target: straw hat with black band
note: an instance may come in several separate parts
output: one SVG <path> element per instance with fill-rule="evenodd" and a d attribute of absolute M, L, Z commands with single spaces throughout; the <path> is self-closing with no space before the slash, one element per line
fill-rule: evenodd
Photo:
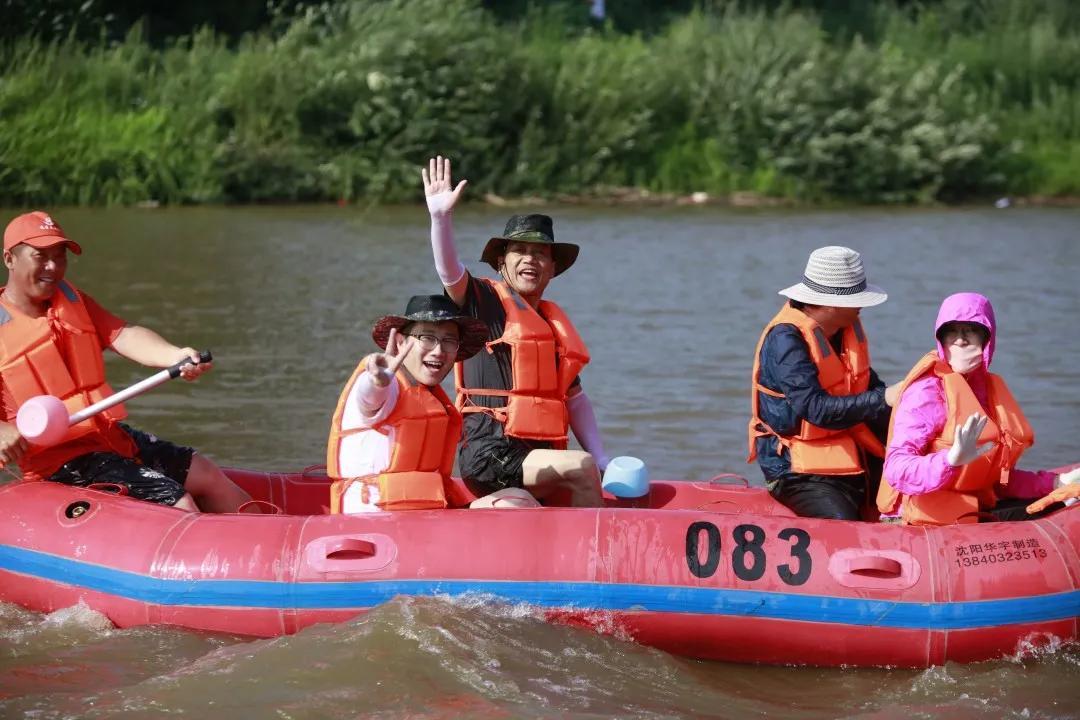
<path fill-rule="evenodd" d="M 829 246 L 814 250 L 808 259 L 802 282 L 779 291 L 779 294 L 806 304 L 835 307 L 871 307 L 882 303 L 889 297 L 881 287 L 868 284 L 860 254 L 849 248 L 838 246 Z"/>

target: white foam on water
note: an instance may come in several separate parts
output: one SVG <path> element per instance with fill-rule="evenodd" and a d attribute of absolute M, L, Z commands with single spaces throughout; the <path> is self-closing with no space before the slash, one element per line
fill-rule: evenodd
<path fill-rule="evenodd" d="M 919 674 L 912 683 L 911 690 L 912 693 L 919 693 L 923 695 L 929 695 L 940 691 L 945 686 L 957 685 L 957 680 L 949 674 L 947 667 L 943 666 L 932 666 Z"/>
<path fill-rule="evenodd" d="M 115 627 L 108 617 L 81 603 L 43 615 L 18 608 L 5 608 L 0 636 L 14 647 L 30 650 L 91 642 L 107 637 L 115 631 Z M 14 654 L 23 654 L 21 649 Z"/>
<path fill-rule="evenodd" d="M 84 602 L 80 601 L 77 605 L 57 610 L 45 616 L 41 624 L 45 627 L 76 628 L 105 633 L 116 628 L 110 619 L 103 614 L 88 607 Z"/>
<path fill-rule="evenodd" d="M 613 613 L 600 610 L 585 610 L 571 607 L 559 608 L 546 608 L 524 602 L 512 603 L 503 598 L 487 593 L 470 592 L 459 595 L 438 595 L 432 596 L 461 608 L 469 610 L 480 610 L 496 618 L 517 620 L 522 619 L 532 619 L 549 623 L 549 611 L 573 613 L 575 622 L 562 624 L 573 625 L 581 624 L 596 632 L 626 642 L 635 642 L 628 629 L 619 622 Z"/>
<path fill-rule="evenodd" d="M 528 603 L 512 603 L 501 597 L 489 593 L 473 592 L 468 592 L 463 594 L 455 595 L 439 594 L 431 596 L 457 607 L 467 610 L 481 610 L 493 617 L 508 619 L 529 619 L 544 620 L 544 614 L 543 609 Z"/>
<path fill-rule="evenodd" d="M 1013 654 L 1002 659 L 1016 664 L 1023 665 L 1028 661 L 1035 660 L 1043 660 L 1057 654 L 1069 644 L 1058 636 L 1044 632 L 1033 632 L 1020 639 L 1017 644 Z M 1065 659 L 1076 661 L 1064 654 Z"/>

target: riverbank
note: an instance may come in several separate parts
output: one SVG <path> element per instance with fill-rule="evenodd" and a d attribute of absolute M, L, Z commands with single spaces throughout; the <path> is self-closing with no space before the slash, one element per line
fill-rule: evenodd
<path fill-rule="evenodd" d="M 475 196 L 639 204 L 797 205 L 842 203 L 935 205 L 1011 197 L 1058 199 L 1080 196 L 1080 8 L 1065 0 L 950 0 L 911 7 L 876 1 L 862 36 L 830 32 L 822 18 L 809 11 L 721 8 L 682 15 L 649 35 L 567 26 L 558 15 L 536 11 L 514 21 L 500 20 L 475 0 L 397 0 L 325 4 L 234 43 L 207 30 L 154 47 L 135 29 L 123 42 L 107 44 L 22 39 L 0 47 L 0 205 L 190 204 L 286 202 L 398 202 L 418 196 L 417 170 L 431 152 L 451 155 Z"/>
<path fill-rule="evenodd" d="M 478 198 L 465 197 L 463 205 L 482 205 L 499 208 L 521 209 L 557 206 L 649 208 L 647 207 L 713 207 L 739 209 L 786 209 L 790 210 L 884 207 L 888 204 L 855 204 L 840 200 L 807 202 L 792 198 L 766 196 L 747 191 L 718 195 L 700 191 L 687 194 L 651 191 L 645 188 L 620 187 L 616 188 L 599 188 L 580 194 L 502 196 L 491 192 L 484 193 Z M 1017 197 L 1008 196 L 981 198 L 969 198 L 959 203 L 922 203 L 921 208 L 946 207 L 961 209 L 993 207 L 999 210 L 1024 207 L 1041 208 L 1080 208 L 1080 195 L 1059 196 L 1033 195 Z M 260 205 L 282 205 L 299 207 L 324 204 L 345 207 L 357 204 L 366 205 L 371 204 L 363 199 L 348 200 L 339 199 L 333 202 L 297 203 L 265 201 Z M 148 210 L 165 208 L 169 206 L 157 200 L 146 200 L 129 204 L 134 208 Z M 394 203 L 411 207 L 422 204 L 419 194 L 412 202 Z"/>
<path fill-rule="evenodd" d="M 514 197 L 505 197 L 492 193 L 485 193 L 481 199 L 484 203 L 492 206 L 513 208 L 557 204 L 591 206 L 629 206 L 636 207 L 659 206 L 713 206 L 737 208 L 802 208 L 811 205 L 794 198 L 768 196 L 748 191 L 743 191 L 717 195 L 701 191 L 685 194 L 665 192 L 654 192 L 644 188 L 628 188 L 598 188 L 588 193 L 575 195 L 561 194 L 552 196 L 530 195 Z M 1052 196 L 1040 195 L 1018 197 L 1002 196 L 997 198 L 967 199 L 962 206 L 971 207 L 993 206 L 999 209 L 1014 207 L 1080 207 L 1080 195 Z M 812 205 L 819 206 L 823 203 L 819 202 Z"/>

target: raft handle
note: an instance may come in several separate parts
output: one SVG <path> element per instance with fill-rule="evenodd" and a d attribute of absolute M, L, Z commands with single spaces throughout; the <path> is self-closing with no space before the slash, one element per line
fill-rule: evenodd
<path fill-rule="evenodd" d="M 878 556 L 857 555 L 845 558 L 841 569 L 847 573 L 864 577 L 887 579 L 897 578 L 901 576 L 903 569 L 901 563 L 894 559 Z"/>
<path fill-rule="evenodd" d="M 345 538 L 337 541 L 328 546 L 325 558 L 329 560 L 355 560 L 368 559 L 374 557 L 377 551 L 376 545 L 369 541 L 356 538 Z"/>
<path fill-rule="evenodd" d="M 304 468 L 300 474 L 300 479 L 307 481 L 312 480 L 322 482 L 329 481 L 326 473 L 327 467 L 325 464 L 313 464 Z"/>
<path fill-rule="evenodd" d="M 284 514 L 282 508 L 272 502 L 258 499 L 252 499 L 243 503 L 237 508 L 236 513 L 243 513 L 248 506 L 257 506 L 264 509 L 262 514 L 273 515 L 277 515 Z"/>
<path fill-rule="evenodd" d="M 302 577 L 318 577 L 315 574 L 338 573 L 352 574 L 378 572 L 390 565 L 397 557 L 396 542 L 390 537 L 381 533 L 360 533 L 335 535 L 318 537 L 308 542 L 303 551 L 304 564 L 313 574 L 301 573 Z M 360 517 L 355 515 L 351 517 L 345 516 L 334 516 L 343 520 L 346 525 L 359 523 Z"/>
<path fill-rule="evenodd" d="M 725 485 L 730 484 L 737 484 L 741 483 L 745 488 L 750 488 L 750 483 L 748 479 L 736 473 L 722 473 L 712 477 L 707 481 L 711 484 L 721 484 Z"/>

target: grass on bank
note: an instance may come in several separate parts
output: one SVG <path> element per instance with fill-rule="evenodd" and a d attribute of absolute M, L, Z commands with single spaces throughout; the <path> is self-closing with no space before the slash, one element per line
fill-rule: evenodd
<path fill-rule="evenodd" d="M 917 6 L 877 2 L 872 33 L 847 37 L 826 31 L 822 18 L 810 12 L 748 10 L 735 3 L 711 3 L 646 36 L 571 27 L 557 13 L 535 10 L 516 22 L 500 22 L 475 0 L 375 0 L 313 5 L 278 32 L 255 33 L 232 45 L 207 29 L 155 49 L 135 29 L 116 45 L 21 40 L 0 48 L 0 202 L 10 205 L 172 203 L 353 200 L 394 201 L 418 196 L 416 169 L 432 152 L 451 154 L 478 194 L 588 193 L 600 187 L 633 186 L 670 193 L 748 191 L 802 201 L 949 202 L 1000 194 L 1080 195 L 1080 10 L 1067 0 L 949 0 Z"/>

